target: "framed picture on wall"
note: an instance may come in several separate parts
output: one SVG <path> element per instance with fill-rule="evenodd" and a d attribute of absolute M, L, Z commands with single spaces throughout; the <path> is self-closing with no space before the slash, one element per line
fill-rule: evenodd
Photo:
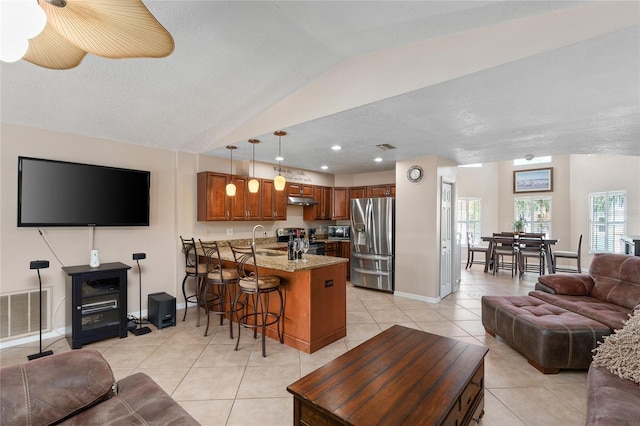
<path fill-rule="evenodd" d="M 513 192 L 516 193 L 541 192 L 549 192 L 553 191 L 553 167 L 545 168 L 513 171 Z"/>

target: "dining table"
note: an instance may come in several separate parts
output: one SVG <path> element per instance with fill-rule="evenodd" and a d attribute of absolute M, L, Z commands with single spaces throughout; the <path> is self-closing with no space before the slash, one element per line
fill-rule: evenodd
<path fill-rule="evenodd" d="M 555 273 L 555 264 L 552 253 L 551 246 L 555 245 L 560 240 L 548 237 L 542 237 L 542 244 L 545 255 L 547 270 L 549 274 Z M 485 264 L 484 273 L 488 272 L 492 267 L 493 254 L 492 256 L 495 243 L 495 236 L 482 236 L 481 240 L 488 243 L 488 249 Z M 525 237 L 525 234 L 514 233 L 514 239 L 517 241 L 521 235 Z"/>

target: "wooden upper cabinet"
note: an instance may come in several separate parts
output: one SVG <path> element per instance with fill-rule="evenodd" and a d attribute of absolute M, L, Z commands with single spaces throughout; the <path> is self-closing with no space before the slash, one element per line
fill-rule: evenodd
<path fill-rule="evenodd" d="M 350 187 L 349 190 L 349 197 L 350 199 L 361 198 L 367 198 L 368 196 L 367 186 L 360 186 L 358 187 Z"/>
<path fill-rule="evenodd" d="M 369 197 L 375 198 L 376 197 L 395 197 L 395 184 L 382 184 L 380 185 L 374 185 L 368 187 L 369 191 Z"/>
<path fill-rule="evenodd" d="M 334 220 L 349 220 L 350 198 L 350 192 L 349 188 L 332 188 L 332 211 L 331 218 Z"/>
<path fill-rule="evenodd" d="M 287 195 L 292 196 L 310 198 L 314 198 L 314 186 L 309 184 L 291 183 L 287 183 Z"/>
<path fill-rule="evenodd" d="M 276 191 L 273 180 L 263 179 L 260 187 L 259 194 L 261 195 L 262 213 L 262 220 L 286 220 L 287 216 L 286 211 L 286 191 Z"/>
<path fill-rule="evenodd" d="M 261 213 L 260 196 L 259 192 L 254 194 L 249 192 L 248 187 L 248 183 L 249 177 L 237 176 L 233 176 L 232 181 L 236 186 L 236 196 L 230 197 L 232 216 L 231 220 L 259 220 L 262 218 Z"/>
<path fill-rule="evenodd" d="M 315 198 L 318 204 L 311 206 L 305 206 L 303 213 L 303 220 L 330 220 L 332 211 L 332 190 L 330 187 L 316 186 L 315 185 L 313 198 Z"/>
<path fill-rule="evenodd" d="M 200 172 L 197 176 L 197 221 L 204 221 L 230 220 L 231 214 L 229 201 L 226 192 L 226 187 L 230 175 L 208 172 Z"/>

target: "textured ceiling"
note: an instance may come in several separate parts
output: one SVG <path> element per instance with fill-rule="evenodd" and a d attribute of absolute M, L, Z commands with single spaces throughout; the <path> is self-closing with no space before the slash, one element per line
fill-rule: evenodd
<path fill-rule="evenodd" d="M 527 152 L 537 156 L 572 153 L 640 154 L 640 2 L 442 1 L 314 1 L 300 2 L 146 1 L 147 7 L 174 37 L 176 49 L 168 58 L 112 60 L 89 56 L 75 69 L 63 71 L 46 70 L 24 61 L 1 65 L 1 121 L 143 145 L 228 157 L 225 144 L 238 144 L 234 159 L 248 159 L 251 155 L 250 137 L 263 141 L 256 148 L 256 160 L 273 163 L 278 144 L 273 130 L 285 129 L 289 134 L 281 140 L 286 165 L 313 170 L 328 164 L 330 173 L 368 172 L 393 168 L 396 160 L 437 154 L 462 164 L 522 158 Z M 375 144 L 393 144 L 397 149 L 383 152 Z M 338 154 L 328 149 L 334 143 L 344 146 Z M 372 163 L 377 155 L 385 161 Z"/>

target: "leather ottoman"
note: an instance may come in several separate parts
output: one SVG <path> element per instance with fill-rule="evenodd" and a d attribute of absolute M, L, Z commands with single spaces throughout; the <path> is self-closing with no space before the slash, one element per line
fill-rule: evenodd
<path fill-rule="evenodd" d="M 592 360 L 592 351 L 603 338 L 611 333 L 610 328 L 594 320 L 545 302 L 532 296 L 482 296 L 482 321 L 486 331 L 493 336 L 499 336 L 510 346 L 524 355 L 529 363 L 545 374 L 556 374 L 561 369 L 588 369 Z"/>

